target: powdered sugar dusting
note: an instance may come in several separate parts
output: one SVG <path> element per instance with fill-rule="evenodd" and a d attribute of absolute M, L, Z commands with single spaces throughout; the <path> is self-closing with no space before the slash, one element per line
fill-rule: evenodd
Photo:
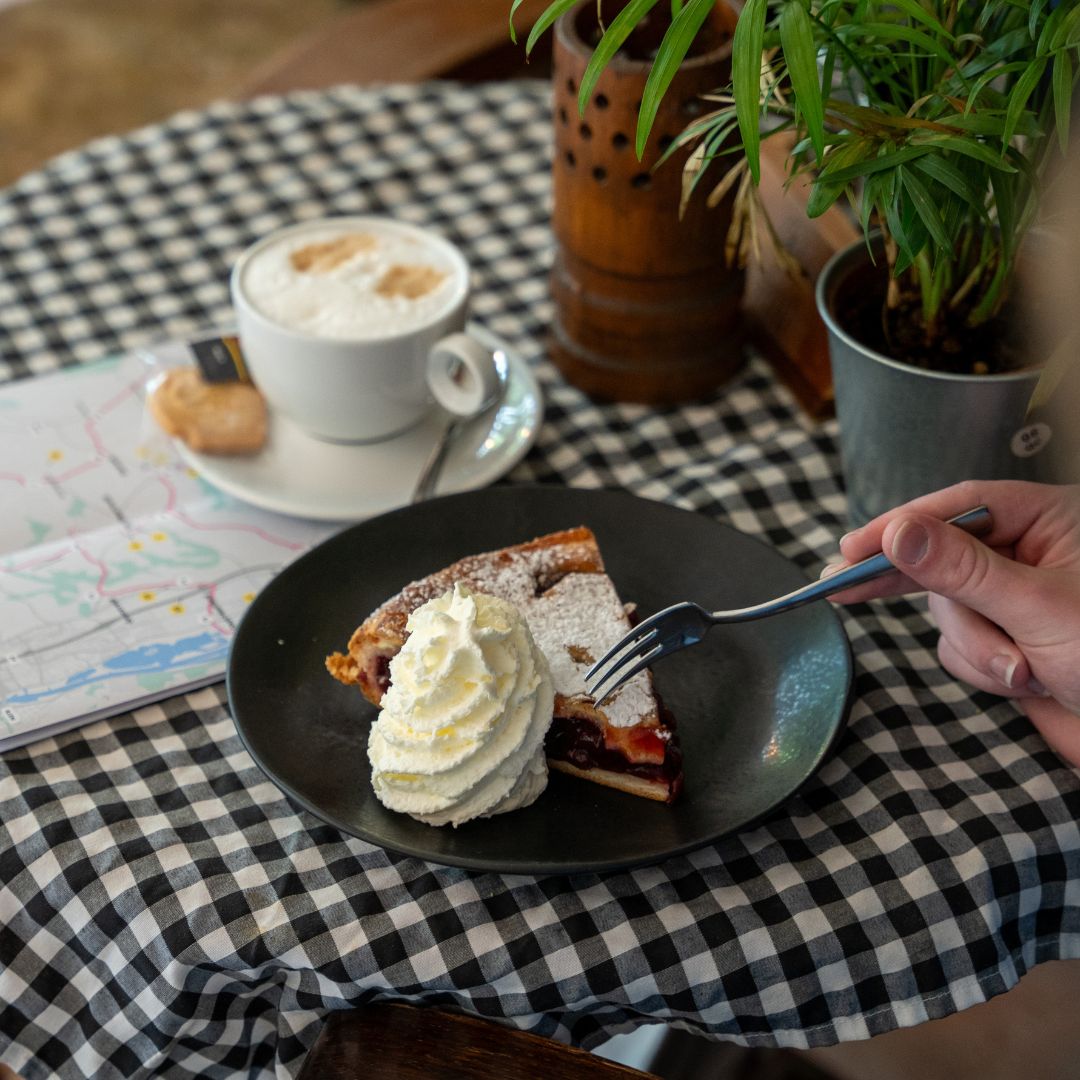
<path fill-rule="evenodd" d="M 410 611 L 445 592 L 456 582 L 462 582 L 474 591 L 493 595 L 513 603 L 521 609 L 541 591 L 548 588 L 566 574 L 567 565 L 591 565 L 597 562 L 595 548 L 585 543 L 565 544 L 514 549 L 467 557 L 440 572 L 405 586 L 397 597 L 393 598 L 374 614 L 375 620 L 387 609 Z"/>
<path fill-rule="evenodd" d="M 522 609 L 535 640 L 548 659 L 556 691 L 566 697 L 585 696 L 585 675 L 591 665 L 608 651 L 630 628 L 623 606 L 607 575 L 573 573 L 563 578 L 548 591 L 525 602 Z M 600 709 L 612 726 L 624 727 L 638 724 L 655 709 L 649 676 L 641 671 L 620 688 Z"/>
<path fill-rule="evenodd" d="M 410 611 L 447 591 L 454 582 L 462 582 L 475 592 L 486 593 L 509 601 L 522 610 L 534 638 L 549 661 L 556 693 L 566 698 L 585 697 L 585 675 L 592 663 L 606 653 L 631 627 L 613 584 L 598 564 L 596 547 L 586 542 L 556 545 L 518 548 L 497 553 L 467 557 L 442 572 L 410 584 L 371 617 L 374 622 L 388 609 Z M 640 672 L 607 701 L 601 710 L 608 723 L 616 727 L 631 727 L 655 714 L 655 701 L 648 672 Z M 568 567 L 595 568 L 596 572 L 567 572 Z"/>

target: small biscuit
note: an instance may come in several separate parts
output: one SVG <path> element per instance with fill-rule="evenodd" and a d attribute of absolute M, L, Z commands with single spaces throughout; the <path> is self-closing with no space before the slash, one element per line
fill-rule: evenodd
<path fill-rule="evenodd" d="M 148 406 L 153 417 L 168 435 L 180 438 L 195 452 L 211 454 L 249 454 L 260 450 L 265 443 L 267 432 L 267 415 L 265 402 L 260 392 L 251 384 L 241 382 L 207 383 L 196 367 L 170 369 L 149 397 Z"/>

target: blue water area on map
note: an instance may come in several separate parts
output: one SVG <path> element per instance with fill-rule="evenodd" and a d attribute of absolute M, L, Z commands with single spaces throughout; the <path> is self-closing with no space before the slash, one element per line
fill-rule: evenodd
<path fill-rule="evenodd" d="M 92 684 L 115 678 L 165 672 L 226 659 L 230 642 L 217 633 L 202 633 L 173 642 L 153 644 L 137 647 L 109 659 L 98 665 L 73 674 L 61 685 L 36 691 L 14 694 L 5 699 L 8 705 L 26 704 Z"/>

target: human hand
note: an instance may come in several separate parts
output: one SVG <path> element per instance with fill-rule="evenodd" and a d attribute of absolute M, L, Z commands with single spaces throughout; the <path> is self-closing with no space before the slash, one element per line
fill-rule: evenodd
<path fill-rule="evenodd" d="M 982 690 L 1013 698 L 1048 742 L 1070 764 L 1080 767 L 1080 488 L 1002 481 L 967 482 L 924 496 L 879 517 L 840 539 L 842 562 L 826 567 L 827 574 L 882 550 L 900 571 L 833 596 L 835 602 L 846 603 L 929 590 L 931 611 L 941 631 L 937 652 L 943 665 L 954 676 Z M 944 520 L 985 502 L 993 517 L 992 531 L 976 539 Z"/>

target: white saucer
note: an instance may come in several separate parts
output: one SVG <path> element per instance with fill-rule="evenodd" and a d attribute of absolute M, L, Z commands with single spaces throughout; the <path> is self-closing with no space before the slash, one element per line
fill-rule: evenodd
<path fill-rule="evenodd" d="M 177 439 L 176 445 L 182 457 L 208 482 L 236 498 L 265 509 L 310 519 L 333 521 L 359 520 L 408 504 L 420 472 L 436 440 L 446 425 L 448 414 L 437 408 L 418 426 L 393 439 L 366 445 L 335 444 L 314 439 L 283 417 L 271 414 L 267 446 L 257 455 L 250 457 L 197 454 Z M 502 401 L 467 425 L 450 448 L 435 493 L 454 493 L 483 487 L 500 477 L 522 459 L 536 439 L 543 416 L 542 393 L 526 362 L 508 350 L 502 340 L 476 324 L 469 324 L 469 334 L 507 356 L 506 390 Z"/>

